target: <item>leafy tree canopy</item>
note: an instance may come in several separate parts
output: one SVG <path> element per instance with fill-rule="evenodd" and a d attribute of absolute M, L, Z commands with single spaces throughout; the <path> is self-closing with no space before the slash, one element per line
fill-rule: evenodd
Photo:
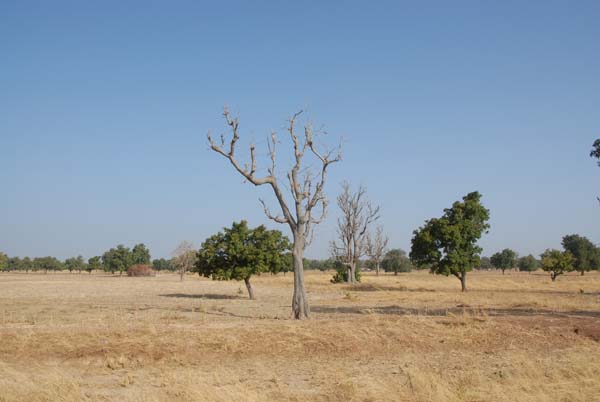
<path fill-rule="evenodd" d="M 551 277 L 552 281 L 555 281 L 556 277 L 565 273 L 573 270 L 573 265 L 575 260 L 572 254 L 568 251 L 561 252 L 561 251 L 554 249 L 547 249 L 541 256 L 541 265 L 543 270 L 551 273 Z"/>
<path fill-rule="evenodd" d="M 253 298 L 253 293 L 250 283 L 250 276 L 266 272 L 277 273 L 285 269 L 290 259 L 285 257 L 285 252 L 290 250 L 291 246 L 289 239 L 277 230 L 268 230 L 262 225 L 253 229 L 249 228 L 246 220 L 237 223 L 233 223 L 231 228 L 225 228 L 220 232 L 208 238 L 201 246 L 195 266 L 194 271 L 205 277 L 209 277 L 215 280 L 245 280 L 250 298 Z"/>
<path fill-rule="evenodd" d="M 104 268 L 108 271 L 112 273 L 117 272 L 117 271 L 121 273 L 125 271 L 132 265 L 133 258 L 130 249 L 122 245 L 118 245 L 116 248 L 112 248 L 108 251 L 104 253 L 102 257 L 102 261 Z"/>
<path fill-rule="evenodd" d="M 507 269 L 515 267 L 517 258 L 517 253 L 510 249 L 506 248 L 500 252 L 495 253 L 490 260 L 491 264 L 497 269 L 501 269 L 503 273 Z"/>
<path fill-rule="evenodd" d="M 466 291 L 466 273 L 479 264 L 480 260 L 479 254 L 482 249 L 476 244 L 483 233 L 489 231 L 489 211 L 481 203 L 481 196 L 479 192 L 472 192 L 463 197 L 462 201 L 455 202 L 452 207 L 444 210 L 444 215 L 440 218 L 433 218 L 427 221 L 424 226 L 414 231 L 410 256 L 411 261 L 418 266 L 428 265 L 433 273 L 447 275 L 453 275 L 461 280 L 462 290 Z"/>
<path fill-rule="evenodd" d="M 592 149 L 590 153 L 590 157 L 592 157 L 598 159 L 598 164 L 600 167 L 600 139 L 596 139 L 593 144 L 593 145 Z"/>
<path fill-rule="evenodd" d="M 536 258 L 531 254 L 520 258 L 519 259 L 517 264 L 520 271 L 531 272 L 535 271 L 538 267 L 538 262 Z"/>
<path fill-rule="evenodd" d="M 394 274 L 401 272 L 410 272 L 412 269 L 412 265 L 405 251 L 401 249 L 392 249 L 387 252 L 384 257 L 381 263 L 382 267 L 385 272 L 394 272 Z"/>
<path fill-rule="evenodd" d="M 74 270 L 80 271 L 84 269 L 85 267 L 85 262 L 82 256 L 77 256 L 79 257 L 74 257 L 66 259 L 64 263 L 64 267 L 71 272 Z"/>
<path fill-rule="evenodd" d="M 8 267 L 9 260 L 6 254 L 1 252 L 0 253 L 0 271 L 6 270 Z"/>
<path fill-rule="evenodd" d="M 138 264 L 149 265 L 151 259 L 150 252 L 144 244 L 141 243 L 134 246 L 131 253 L 131 260 L 132 258 L 131 264 Z"/>
<path fill-rule="evenodd" d="M 573 255 L 574 259 L 573 265 L 575 270 L 583 273 L 592 269 L 598 269 L 600 265 L 600 254 L 598 249 L 590 240 L 585 237 L 574 234 L 564 236 L 562 240 L 562 244 L 565 250 L 567 250 Z"/>
<path fill-rule="evenodd" d="M 102 258 L 99 256 L 95 256 L 88 259 L 87 269 L 86 270 L 91 273 L 92 271 L 96 270 L 100 270 L 103 268 L 102 263 Z"/>

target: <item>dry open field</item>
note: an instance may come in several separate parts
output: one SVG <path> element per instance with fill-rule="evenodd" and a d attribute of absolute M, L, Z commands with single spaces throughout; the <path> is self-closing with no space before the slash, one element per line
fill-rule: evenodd
<path fill-rule="evenodd" d="M 566 275 L 553 284 L 545 273 L 528 274 L 472 273 L 469 279 L 469 292 L 462 295 L 456 278 L 434 277 L 424 272 L 397 275 L 363 276 L 363 284 L 355 288 L 329 284 L 330 273 L 311 272 L 306 275 L 313 318 L 301 322 L 290 320 L 291 276 L 264 276 L 253 279 L 258 301 L 247 301 L 243 283 L 214 282 L 191 275 L 182 284 L 176 275 L 165 274 L 152 278 L 134 278 L 81 274 L 0 274 L 0 401 L 68 401 L 89 400 L 158 401 L 600 401 L 600 274 Z"/>

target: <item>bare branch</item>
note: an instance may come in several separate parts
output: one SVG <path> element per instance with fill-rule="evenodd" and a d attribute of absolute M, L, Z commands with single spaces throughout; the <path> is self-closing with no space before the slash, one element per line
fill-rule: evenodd
<path fill-rule="evenodd" d="M 285 224 L 283 223 L 288 223 L 287 219 L 283 217 L 273 215 L 270 211 L 264 200 L 259 198 L 259 200 L 262 204 L 265 215 L 270 219 L 278 223 Z"/>

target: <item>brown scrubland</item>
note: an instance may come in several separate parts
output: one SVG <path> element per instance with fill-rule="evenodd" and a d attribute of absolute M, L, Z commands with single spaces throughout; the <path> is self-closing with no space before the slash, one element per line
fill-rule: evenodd
<path fill-rule="evenodd" d="M 330 284 L 332 273 L 307 272 L 306 282 L 311 308 L 310 320 L 292 320 L 290 309 L 294 275 L 264 275 L 253 278 L 257 300 L 248 300 L 242 282 L 215 282 L 189 274 L 183 283 L 176 274 L 160 274 L 154 277 L 121 277 L 102 274 L 78 274 L 0 273 L 0 401 L 485 401 L 600 401 L 600 273 L 566 274 L 553 283 L 547 273 L 470 272 L 467 293 L 461 293 L 457 279 L 430 275 L 426 272 L 390 275 L 363 274 L 361 285 Z"/>

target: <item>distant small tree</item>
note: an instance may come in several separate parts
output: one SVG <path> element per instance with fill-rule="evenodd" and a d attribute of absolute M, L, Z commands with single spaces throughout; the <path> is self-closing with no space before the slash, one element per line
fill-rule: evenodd
<path fill-rule="evenodd" d="M 0 253 L 0 271 L 3 271 L 8 269 L 8 265 L 9 259 L 7 255 L 5 253 L 1 252 Z"/>
<path fill-rule="evenodd" d="M 386 252 L 389 239 L 384 235 L 382 226 L 378 226 L 375 232 L 374 236 L 370 234 L 367 235 L 367 254 L 371 259 L 375 267 L 376 275 L 379 276 L 380 266 L 382 259 Z"/>
<path fill-rule="evenodd" d="M 152 266 L 154 270 L 159 271 L 172 271 L 175 269 L 172 264 L 170 260 L 163 258 L 159 258 L 161 259 L 154 259 L 152 262 Z"/>
<path fill-rule="evenodd" d="M 131 252 L 131 265 L 137 264 L 138 265 L 149 265 L 151 259 L 150 252 L 144 244 L 141 243 L 134 246 Z"/>
<path fill-rule="evenodd" d="M 48 271 L 58 271 L 63 269 L 63 264 L 57 259 L 54 257 L 48 256 L 46 257 L 38 257 L 33 260 L 33 266 L 35 270 L 43 270 L 46 275 Z"/>
<path fill-rule="evenodd" d="M 78 257 L 67 258 L 64 263 L 64 267 L 70 272 L 74 271 L 75 270 L 80 272 L 84 269 L 85 265 L 85 262 L 82 256 L 78 256 Z"/>
<path fill-rule="evenodd" d="M 192 269 L 196 261 L 197 256 L 192 243 L 185 240 L 183 240 L 173 252 L 173 256 L 172 263 L 179 271 L 180 275 L 180 281 L 183 281 L 186 273 Z"/>
<path fill-rule="evenodd" d="M 197 256 L 197 260 L 193 270 L 201 275 L 216 280 L 244 280 L 251 300 L 255 298 L 254 292 L 250 282 L 250 276 L 266 272 L 280 272 L 289 261 L 285 254 L 292 248 L 289 239 L 277 230 L 268 230 L 262 225 L 250 230 L 248 226 L 245 220 L 233 224 L 231 228 L 225 228 L 220 232 L 210 237 L 202 244 Z"/>
<path fill-rule="evenodd" d="M 482 269 L 488 270 L 492 268 L 493 268 L 493 266 L 489 257 L 481 257 L 479 268 Z"/>
<path fill-rule="evenodd" d="M 506 269 L 510 269 L 516 266 L 517 253 L 512 250 L 506 248 L 501 251 L 494 254 L 490 259 L 491 264 L 497 269 L 501 269 L 503 276 Z"/>
<path fill-rule="evenodd" d="M 481 236 L 489 230 L 489 212 L 481 203 L 481 195 L 477 192 L 472 192 L 465 196 L 462 201 L 455 202 L 450 209 L 444 209 L 444 215 L 440 218 L 434 218 L 427 221 L 424 226 L 414 231 L 410 256 L 412 262 L 418 266 L 428 265 L 433 273 L 447 275 L 455 275 L 461 282 L 462 292 L 466 291 L 466 274 L 480 263 L 479 253 L 483 250 L 476 244 Z"/>
<path fill-rule="evenodd" d="M 558 276 L 573 270 L 573 264 L 575 260 L 572 254 L 568 251 L 561 252 L 561 251 L 554 249 L 547 249 L 541 256 L 541 265 L 543 270 L 551 273 L 551 278 L 554 282 Z"/>
<path fill-rule="evenodd" d="M 538 262 L 537 260 L 533 255 L 529 254 L 529 255 L 519 258 L 517 265 L 518 265 L 519 271 L 530 272 L 532 272 L 536 270 L 538 266 Z"/>
<path fill-rule="evenodd" d="M 95 256 L 88 259 L 88 263 L 86 269 L 90 275 L 94 270 L 100 270 L 103 268 L 102 264 L 102 260 L 100 256 Z"/>
<path fill-rule="evenodd" d="M 367 237 L 369 226 L 379 218 L 379 207 L 375 207 L 366 198 L 366 190 L 361 186 L 354 193 L 348 182 L 342 182 L 342 192 L 337 198 L 337 204 L 341 211 L 341 215 L 337 224 L 337 236 L 339 242 L 335 241 L 331 242 L 331 248 L 333 256 L 346 267 L 348 272 L 344 276 L 348 283 L 355 283 L 359 281 L 357 274 L 357 265 L 360 259 L 367 253 L 368 249 Z"/>
<path fill-rule="evenodd" d="M 395 276 L 400 272 L 410 272 L 412 269 L 412 265 L 404 250 L 400 249 L 392 249 L 386 253 L 382 261 L 382 267 L 385 272 L 393 272 Z"/>
<path fill-rule="evenodd" d="M 18 271 L 23 270 L 23 261 L 18 257 L 12 257 L 8 259 L 7 265 L 5 269 L 7 271 Z"/>
<path fill-rule="evenodd" d="M 120 275 L 129 268 L 132 264 L 132 254 L 129 248 L 119 244 L 116 248 L 112 248 L 108 251 L 103 254 L 102 258 L 102 262 L 105 269 L 113 274 L 118 271 Z"/>
<path fill-rule="evenodd" d="M 585 237 L 574 234 L 564 236 L 562 240 L 562 244 L 565 250 L 567 250 L 573 255 L 574 259 L 573 265 L 575 270 L 579 272 L 583 275 L 587 271 L 594 269 L 598 269 L 600 265 L 600 254 L 597 247 L 588 239 Z"/>

